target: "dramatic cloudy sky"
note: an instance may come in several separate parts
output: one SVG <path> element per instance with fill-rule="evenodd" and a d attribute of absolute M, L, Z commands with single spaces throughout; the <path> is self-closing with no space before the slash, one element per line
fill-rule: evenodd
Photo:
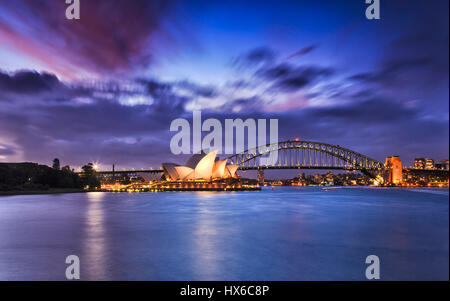
<path fill-rule="evenodd" d="M 193 109 L 201 109 L 204 118 L 278 118 L 280 139 L 296 138 L 338 144 L 380 160 L 389 155 L 400 155 L 408 165 L 414 157 L 448 158 L 449 122 L 449 30 L 448 1 L 381 0 L 381 20 L 366 20 L 364 0 L 338 1 L 213 1 L 81 0 L 81 20 L 66 20 L 64 1 L 38 0 L 10 0 L 0 2 L 0 161 L 30 161 L 49 164 L 54 157 L 59 157 L 62 163 L 77 167 L 86 162 L 95 161 L 106 167 L 115 162 L 118 168 L 139 168 L 158 167 L 161 161 L 185 161 L 169 153 L 169 142 L 174 133 L 169 131 L 170 122 L 177 117 L 191 118 Z"/>

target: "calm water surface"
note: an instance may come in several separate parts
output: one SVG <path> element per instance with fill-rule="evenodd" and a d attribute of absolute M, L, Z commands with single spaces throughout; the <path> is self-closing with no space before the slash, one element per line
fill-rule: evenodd
<path fill-rule="evenodd" d="M 91 193 L 0 197 L 0 280 L 65 280 L 65 257 L 74 253 L 81 258 L 81 280 L 365 280 L 366 256 L 373 254 L 379 256 L 381 263 L 381 280 L 449 280 L 449 190 L 430 189 L 312 188 L 276 188 L 264 189 L 260 192 L 210 193 Z"/>

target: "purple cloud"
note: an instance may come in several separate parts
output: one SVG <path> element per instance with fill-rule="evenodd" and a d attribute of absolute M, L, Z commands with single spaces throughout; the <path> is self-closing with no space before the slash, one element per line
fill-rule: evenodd
<path fill-rule="evenodd" d="M 9 17 L 0 19 L 0 41 L 9 45 L 46 65 L 50 69 L 69 79 L 85 74 L 94 75 L 111 75 L 111 72 L 131 71 L 137 68 L 144 68 L 149 65 L 152 60 L 151 46 L 153 33 L 160 29 L 160 23 L 171 7 L 172 1 L 119 0 L 113 1 L 106 0 L 88 1 L 83 2 L 80 20 L 68 20 L 64 17 L 67 6 L 64 1 L 27 1 L 19 0 L 14 2 L 4 3 L 3 13 Z M 21 20 L 28 20 L 20 26 L 14 26 Z M 40 39 L 35 38 L 42 35 Z"/>

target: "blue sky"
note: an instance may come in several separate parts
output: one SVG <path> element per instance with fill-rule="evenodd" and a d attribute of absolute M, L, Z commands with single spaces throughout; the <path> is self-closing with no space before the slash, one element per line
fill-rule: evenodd
<path fill-rule="evenodd" d="M 32 161 L 49 164 L 55 156 L 74 167 L 93 160 L 107 167 L 113 163 L 124 168 L 157 167 L 161 161 L 184 161 L 184 157 L 169 155 L 170 120 L 180 117 L 190 118 L 192 108 L 201 108 L 205 118 L 279 118 L 279 136 L 285 140 L 293 137 L 342 145 L 382 161 L 388 155 L 400 155 L 408 165 L 414 157 L 448 158 L 448 46 L 448 1 L 381 1 L 381 20 L 366 20 L 364 0 L 338 1 L 105 1 L 81 1 L 81 20 L 65 20 L 65 4 L 46 0 L 13 0 L 0 3 L 0 161 Z"/>

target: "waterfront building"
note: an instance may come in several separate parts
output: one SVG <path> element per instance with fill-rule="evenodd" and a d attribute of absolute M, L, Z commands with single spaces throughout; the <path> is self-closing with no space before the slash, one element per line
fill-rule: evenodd
<path fill-rule="evenodd" d="M 182 181 L 205 180 L 212 180 L 217 179 L 232 178 L 236 177 L 237 165 L 227 165 L 227 159 L 223 160 L 216 160 L 218 149 L 207 154 L 195 154 L 189 158 L 185 165 L 183 166 L 172 163 L 163 163 L 162 166 L 165 177 L 169 181 Z"/>
<path fill-rule="evenodd" d="M 399 156 L 391 156 L 386 158 L 385 165 L 388 169 L 387 170 L 387 180 L 386 178 L 387 183 L 396 184 L 401 184 L 403 179 L 402 178 L 402 165 L 401 160 Z"/>
<path fill-rule="evenodd" d="M 335 178 L 333 173 L 332 172 L 328 172 L 325 176 L 325 185 L 333 186 L 334 184 L 334 178 Z"/>
<path fill-rule="evenodd" d="M 426 162 L 425 158 L 415 158 L 414 161 L 414 169 L 425 169 L 425 162 Z"/>
<path fill-rule="evenodd" d="M 433 159 L 427 158 L 425 162 L 425 169 L 433 169 L 435 168 L 435 164 Z"/>
<path fill-rule="evenodd" d="M 313 177 L 313 181 L 317 184 L 321 184 L 323 182 L 324 176 L 319 174 L 315 174 Z"/>

